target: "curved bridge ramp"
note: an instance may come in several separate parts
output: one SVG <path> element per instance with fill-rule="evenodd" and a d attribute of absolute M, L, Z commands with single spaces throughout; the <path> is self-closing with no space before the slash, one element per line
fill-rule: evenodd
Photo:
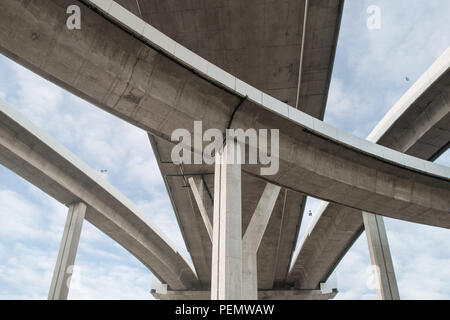
<path fill-rule="evenodd" d="M 258 166 L 243 165 L 243 173 L 291 190 L 356 209 L 405 220 L 450 228 L 450 173 L 448 169 L 364 140 L 330 126 L 268 95 L 199 56 L 160 32 L 113 1 L 89 1 L 77 2 L 84 8 L 83 3 L 94 5 L 96 10 L 83 10 L 83 29 L 76 33 L 65 30 L 65 11 L 70 1 L 48 1 L 45 6 L 35 1 L 25 3 L 9 0 L 0 2 L 0 21 L 8 21 L 9 17 L 15 17 L 14 23 L 0 25 L 0 51 L 30 69 L 97 106 L 149 132 L 153 135 L 169 143 L 171 134 L 177 128 L 187 128 L 192 135 L 193 120 L 202 120 L 204 129 L 217 128 L 224 131 L 231 124 L 231 128 L 252 129 L 280 129 L 280 168 L 276 175 L 262 177 Z M 40 35 L 33 41 L 28 41 L 32 33 Z"/>
<path fill-rule="evenodd" d="M 169 285 L 174 290 L 181 290 L 195 287 L 198 281 L 195 273 L 187 262 L 161 231 L 146 218 L 134 204 L 63 146 L 26 119 L 0 99 L 0 163 L 36 186 L 61 203 L 68 206 L 81 201 L 87 205 L 86 219 L 100 230 L 109 236 L 132 254 L 147 267 L 151 270 L 154 275 Z"/>

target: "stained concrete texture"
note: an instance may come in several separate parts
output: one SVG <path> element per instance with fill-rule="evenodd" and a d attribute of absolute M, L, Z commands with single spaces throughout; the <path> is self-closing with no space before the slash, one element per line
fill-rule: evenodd
<path fill-rule="evenodd" d="M 197 277 L 191 267 L 166 236 L 129 200 L 100 176 L 97 172 L 90 168 L 63 146 L 33 124 L 0 99 L 0 163 L 39 188 L 61 203 L 69 207 L 82 201 L 87 207 L 85 219 L 109 236 L 132 254 L 172 289 L 181 290 L 199 286 Z M 67 248 L 62 249 L 63 260 L 58 259 L 58 266 L 64 269 L 71 263 L 75 253 L 77 238 L 73 233 L 63 235 L 72 244 Z M 61 288 L 64 279 L 58 276 L 57 288 L 50 293 L 54 298 L 63 297 L 64 293 Z M 76 231 L 80 231 L 80 225 L 72 225 L 68 226 L 70 232 L 74 231 L 73 226 L 77 226 Z"/>
<path fill-rule="evenodd" d="M 383 219 L 383 217 L 365 212 L 363 212 L 363 219 L 372 265 L 375 268 L 374 273 L 376 284 L 376 289 L 380 300 L 399 300 L 400 296 L 389 246 L 388 239 Z"/>
<path fill-rule="evenodd" d="M 277 203 L 271 219 L 266 234 L 278 225 L 290 225 L 288 237 L 277 233 L 263 238 L 261 246 L 271 243 L 274 250 L 266 250 L 271 256 L 263 277 L 257 280 L 260 288 L 288 285 L 285 275 L 292 251 L 286 250 L 279 244 L 290 243 L 287 248 L 293 248 L 300 220 L 297 211 L 305 194 L 357 209 L 415 222 L 450 227 L 448 170 L 364 141 L 321 122 L 269 96 L 228 74 L 156 32 L 148 26 L 129 16 L 125 20 L 107 11 L 106 18 L 89 9 L 83 9 L 83 29 L 76 33 L 65 30 L 65 10 L 70 1 L 47 1 L 45 7 L 35 0 L 25 4 L 10 0 L 0 2 L 0 21 L 11 21 L 0 25 L 0 51 L 28 68 L 111 113 L 149 132 L 158 140 L 159 152 L 167 162 L 166 149 L 170 149 L 170 136 L 174 129 L 183 128 L 191 129 L 194 120 L 203 120 L 204 128 L 217 128 L 224 130 L 231 124 L 231 128 L 280 129 L 280 169 L 275 176 L 261 177 L 257 166 L 243 165 L 243 189 L 246 183 L 263 188 L 266 182 L 282 186 L 284 197 L 293 196 L 297 205 L 290 208 L 288 202 Z M 210 279 L 210 240 L 189 188 L 184 193 L 177 189 L 171 195 L 186 243 L 192 257 L 201 286 L 208 287 Z M 179 167 L 160 162 L 167 170 L 177 172 L 178 176 L 164 175 L 167 186 L 171 180 L 182 182 L 191 175 L 210 175 L 215 171 L 207 166 L 183 166 L 181 175 Z M 259 197 L 250 187 L 244 194 L 255 195 L 248 198 L 249 208 L 243 208 L 242 227 L 244 231 Z M 133 24 L 142 26 L 143 33 L 133 29 Z M 283 257 L 284 264 L 277 264 L 277 257 Z M 187 222 L 194 211 L 196 219 Z M 285 215 L 285 207 L 294 213 Z M 314 52 L 313 57 L 320 57 L 320 52 Z M 293 223 L 286 223 L 288 215 Z"/>
<path fill-rule="evenodd" d="M 387 147 L 398 150 L 412 156 L 432 161 L 448 149 L 450 138 L 450 103 L 448 91 L 450 84 L 450 48 L 448 48 L 411 87 L 399 100 L 374 129 L 369 135 L 367 139 Z M 330 203 L 322 208 L 323 210 L 316 213 L 318 217 L 308 229 L 307 236 L 303 238 L 300 244 L 298 253 L 289 275 L 289 282 L 295 282 L 299 288 L 317 288 L 320 282 L 325 281 L 364 229 L 362 216 L 360 211 Z"/>

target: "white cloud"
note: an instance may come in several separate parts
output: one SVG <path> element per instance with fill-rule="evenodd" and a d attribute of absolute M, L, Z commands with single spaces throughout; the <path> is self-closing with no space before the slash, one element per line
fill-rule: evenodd
<path fill-rule="evenodd" d="M 355 135 L 365 138 L 368 132 L 375 126 L 376 122 L 374 119 L 378 116 L 379 111 L 374 100 L 367 96 L 364 98 L 359 91 L 349 91 L 344 85 L 344 80 L 335 77 L 330 87 L 328 103 L 329 107 L 326 112 L 326 121 L 331 124 Z"/>
<path fill-rule="evenodd" d="M 450 234 L 449 230 L 445 229 L 410 223 L 393 219 L 385 218 L 385 222 L 388 233 L 389 241 L 394 264 L 397 274 L 397 278 L 401 297 L 405 299 L 448 299 L 450 296 L 450 247 L 447 245 Z"/>
<path fill-rule="evenodd" d="M 450 295 L 450 248 L 447 244 L 450 231 L 446 229 L 431 227 L 392 219 L 384 218 L 392 257 L 401 299 L 448 299 Z M 378 299 L 375 290 L 366 285 L 370 275 L 367 271 L 371 265 L 365 233 L 363 233 L 337 267 L 338 283 L 338 288 L 340 292 L 335 299 Z"/>
<path fill-rule="evenodd" d="M 57 239 L 59 229 L 56 224 L 61 221 L 57 216 L 61 216 L 61 207 L 57 208 L 51 204 L 47 206 L 40 206 L 35 202 L 29 200 L 13 191 L 12 190 L 0 190 L 0 221 L 3 221 L 0 225 L 0 235 L 10 240 L 25 240 L 23 239 L 38 241 L 46 238 Z"/>
<path fill-rule="evenodd" d="M 22 195 L 10 190 L 0 189 L 0 240 L 0 299 L 46 299 L 55 265 L 64 226 L 67 208 L 59 204 L 34 187 L 21 188 Z M 149 292 L 151 280 L 151 273 L 135 258 L 131 254 L 89 223 L 85 221 L 77 254 L 76 266 L 81 272 L 81 281 L 74 284 L 70 291 L 70 298 L 77 299 L 151 299 Z M 20 184 L 26 185 L 26 181 Z"/>
<path fill-rule="evenodd" d="M 78 263 L 78 272 L 79 281 L 74 277 L 73 281 L 76 285 L 69 292 L 69 299 L 98 299 L 102 300 L 119 299 L 123 300 L 128 299 L 138 300 L 145 299 L 153 299 L 150 293 L 151 277 L 151 272 L 143 272 L 141 268 L 133 267 L 122 265 L 113 265 L 102 263 L 94 263 L 87 261 L 82 261 Z"/>

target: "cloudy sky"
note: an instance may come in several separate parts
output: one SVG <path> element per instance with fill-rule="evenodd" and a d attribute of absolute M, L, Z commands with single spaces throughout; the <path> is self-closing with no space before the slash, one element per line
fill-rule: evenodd
<path fill-rule="evenodd" d="M 448 0 L 415 0 L 377 1 L 347 0 L 345 8 L 325 121 L 359 136 L 366 137 L 376 124 L 401 96 L 450 44 L 450 30 L 448 26 L 450 7 Z M 176 245 L 188 256 L 168 197 L 145 132 L 126 123 L 96 108 L 39 77 L 0 55 L 0 96 L 59 141 L 94 169 L 109 171 L 103 176 L 135 203 L 172 238 Z M 46 299 L 68 209 L 44 193 L 0 165 L 0 299 Z M 450 299 L 450 230 L 430 227 L 389 219 L 385 220 L 401 297 L 405 299 Z M 151 273 L 130 254 L 85 221 L 78 251 L 76 272 L 68 299 L 150 299 Z M 339 293 L 335 299 L 376 299 L 376 293 L 371 284 L 370 261 L 364 233 L 336 269 Z M 369 30 L 366 25 L 368 16 L 366 9 L 371 5 L 377 5 L 381 10 L 381 30 Z M 320 201 L 310 197 L 306 208 L 314 214 Z M 448 152 L 436 161 L 450 167 L 450 156 Z M 301 234 L 312 217 L 305 215 Z"/>

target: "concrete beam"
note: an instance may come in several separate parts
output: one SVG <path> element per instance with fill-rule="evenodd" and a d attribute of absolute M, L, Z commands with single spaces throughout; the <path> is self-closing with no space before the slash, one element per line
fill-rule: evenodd
<path fill-rule="evenodd" d="M 202 177 L 211 194 L 214 194 L 214 167 L 206 165 L 176 165 L 170 162 L 170 158 L 173 144 L 158 137 L 150 135 L 150 140 L 170 198 L 184 238 L 193 261 L 199 279 L 202 283 L 202 287 L 209 288 L 211 279 L 211 242 L 196 202 L 190 188 L 184 187 L 188 182 L 191 172 L 196 177 Z M 263 290 L 271 290 L 275 285 L 280 288 L 285 281 L 288 273 L 291 259 L 298 235 L 298 231 L 300 227 L 305 199 L 305 195 L 289 189 L 282 189 L 279 196 L 260 246 L 263 250 L 258 250 L 257 258 L 258 272 L 258 289 Z M 242 177 L 242 187 L 245 191 L 242 195 L 242 210 L 243 230 L 246 230 L 266 185 L 267 181 L 243 172 Z"/>
<path fill-rule="evenodd" d="M 187 179 L 190 175 L 185 175 L 186 171 L 192 172 L 188 166 L 174 164 L 170 161 L 173 145 L 168 141 L 154 135 L 148 134 L 152 149 L 154 153 L 174 211 L 182 235 L 192 260 L 201 287 L 209 288 L 211 279 L 212 244 L 199 210 L 190 188 L 185 187 L 188 183 Z M 196 168 L 194 174 L 209 172 L 205 179 L 211 181 L 208 186 L 210 190 L 213 190 L 214 184 L 214 167 L 210 165 L 209 171 L 202 168 Z"/>
<path fill-rule="evenodd" d="M 446 151 L 450 145 L 450 94 L 449 90 L 450 84 L 450 47 L 448 47 L 419 78 L 385 115 L 368 136 L 368 140 L 417 157 L 433 161 Z"/>
<path fill-rule="evenodd" d="M 240 300 L 242 297 L 242 208 L 240 148 L 237 144 L 233 143 L 225 145 L 221 153 L 216 153 L 214 200 L 213 243 L 212 264 L 211 300 Z"/>
<path fill-rule="evenodd" d="M 118 3 L 163 33 L 217 66 L 247 82 L 251 85 L 315 117 L 323 120 L 342 14 L 344 0 L 332 0 L 325 2 L 310 1 L 310 10 L 305 10 L 305 0 L 297 0 L 262 2 L 256 3 L 238 0 L 226 1 L 217 6 L 212 2 L 197 2 L 187 1 L 180 6 L 167 2 L 154 3 L 141 0 L 139 11 L 135 0 L 117 0 Z M 259 286 L 264 289 L 271 289 L 275 283 L 283 283 L 288 275 L 290 263 L 300 227 L 306 196 L 290 190 L 285 190 L 286 196 L 282 205 L 274 207 L 274 218 L 269 222 L 268 231 L 261 245 L 265 250 L 258 253 L 259 276 Z M 180 190 L 179 177 L 166 179 L 168 195 L 175 201 L 173 206 L 178 218 L 182 234 L 189 248 L 199 279 L 211 279 L 211 274 L 205 264 L 211 261 L 209 244 L 201 241 L 204 237 L 203 230 L 195 230 L 198 223 L 191 218 L 198 216 L 194 209 L 189 213 L 190 208 L 180 195 L 184 190 Z M 160 166 L 163 177 L 174 170 L 167 165 Z M 197 16 L 195 20 L 190 18 L 180 24 L 179 14 L 189 17 Z M 246 208 L 243 208 L 243 221 L 246 221 Z M 203 41 L 198 30 L 202 30 L 202 36 L 210 41 Z M 304 65 L 304 72 L 299 72 L 302 65 Z M 247 210 L 252 215 L 253 209 Z"/>
<path fill-rule="evenodd" d="M 390 252 L 386 230 L 382 216 L 371 214 L 366 212 L 362 212 L 365 230 L 368 243 L 372 266 L 374 267 L 375 271 L 376 287 L 380 300 L 399 300 L 400 297 L 395 275 L 392 259 Z"/>
<path fill-rule="evenodd" d="M 74 203 L 82 202 L 87 205 L 86 220 L 91 223 L 121 245 L 132 254 L 156 275 L 173 289 L 177 290 L 188 289 L 199 285 L 197 276 L 189 264 L 163 232 L 155 225 L 127 198 L 66 148 L 24 117 L 0 98 L 0 163 L 25 179 L 61 203 L 68 206 Z"/>
<path fill-rule="evenodd" d="M 207 187 L 202 178 L 198 177 L 190 177 L 188 180 L 190 186 L 205 226 L 207 230 L 209 236 L 212 242 L 213 234 L 213 228 L 211 222 L 212 213 L 213 209 L 213 202 L 207 190 Z"/>
<path fill-rule="evenodd" d="M 51 31 L 65 29 L 65 2 L 48 1 L 44 7 L 32 1 L 27 7 L 20 2 L 6 0 L 1 2 L 0 21 L 8 21 L 14 16 L 17 23 L 11 26 L 7 23 L 1 24 L 0 41 L 1 51 L 54 81 L 108 111 L 152 133 L 168 140 L 175 128 L 191 128 L 194 120 L 203 120 L 204 128 L 226 128 L 233 113 L 232 127 L 244 129 L 279 128 L 280 169 L 276 175 L 268 177 L 268 181 L 325 200 L 373 213 L 409 221 L 450 228 L 449 199 L 450 169 L 414 158 L 356 137 L 324 123 L 265 94 L 213 65 L 162 34 L 136 17 L 127 15 L 123 8 L 103 12 L 107 19 L 90 10 L 84 10 L 82 32 L 62 35 Z M 36 27 L 42 35 L 37 42 L 24 40 Z M 242 170 L 257 176 L 261 175 L 259 166 L 245 165 Z M 44 10 L 47 22 L 40 24 L 34 15 L 41 15 Z M 248 97 L 235 115 L 234 108 L 244 96 Z M 52 39 L 48 44 L 44 39 Z"/>
<path fill-rule="evenodd" d="M 268 183 L 267 184 L 259 201 L 256 209 L 252 216 L 243 238 L 243 241 L 247 249 L 256 252 L 258 249 L 262 239 L 272 212 L 281 189 L 282 187 Z"/>
<path fill-rule="evenodd" d="M 304 112 L 322 120 L 324 116 L 334 63 L 344 5 L 344 0 L 335 0 L 321 1 L 309 0 L 305 18 L 305 35 L 301 71 L 298 92 L 299 98 L 297 102 L 298 108 Z M 296 18 L 303 23 L 302 18 Z M 303 16 L 304 12 L 301 12 L 299 16 Z"/>
<path fill-rule="evenodd" d="M 262 195 L 248 225 L 242 241 L 243 245 L 243 273 L 242 298 L 245 300 L 257 300 L 258 296 L 258 283 L 257 260 L 257 253 L 271 215 L 281 189 L 281 187 L 268 183 L 266 186 Z"/>
<path fill-rule="evenodd" d="M 67 217 L 62 239 L 56 263 L 48 297 L 49 300 L 67 300 L 73 268 L 75 263 L 76 255 L 86 211 L 87 208 L 85 204 L 80 202 L 69 206 L 69 211 Z"/>
<path fill-rule="evenodd" d="M 185 1 L 181 3 L 141 1 L 139 11 L 134 0 L 115 0 L 121 5 L 171 38 L 219 67 L 280 100 L 295 107 L 297 91 L 300 96 L 299 109 L 322 119 L 325 108 L 342 14 L 344 0 L 311 1 L 305 17 L 305 0 L 265 1 L 249 1 L 235 0 L 221 1 L 219 6 L 215 1 Z M 303 54 L 303 77 L 299 76 L 301 50 Z"/>

